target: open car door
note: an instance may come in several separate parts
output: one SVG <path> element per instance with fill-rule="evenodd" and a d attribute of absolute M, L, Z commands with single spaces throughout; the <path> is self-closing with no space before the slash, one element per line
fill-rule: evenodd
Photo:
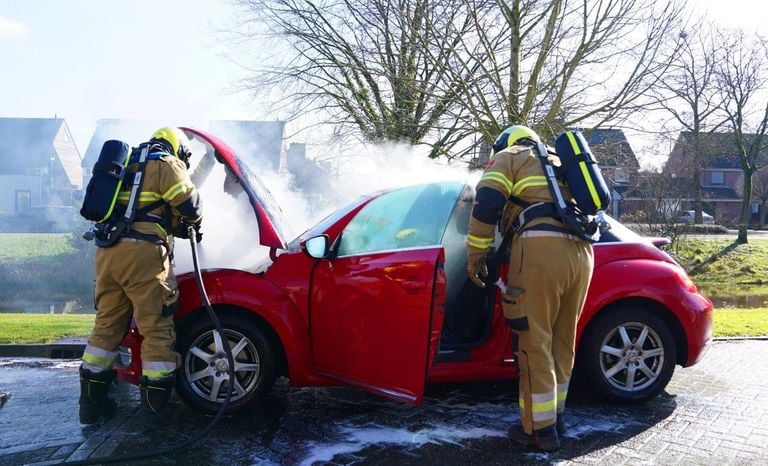
<path fill-rule="evenodd" d="M 323 374 L 376 393 L 414 404 L 422 402 L 427 375 L 437 351 L 444 318 L 444 307 L 446 293 L 445 250 L 441 242 L 452 212 L 463 187 L 463 183 L 426 183 L 385 192 L 372 199 L 347 223 L 327 257 L 318 261 L 313 272 L 310 302 L 310 328 L 316 370 Z"/>
<path fill-rule="evenodd" d="M 318 373 L 371 392 L 416 405 L 422 402 L 428 370 L 438 347 L 443 318 L 442 306 L 445 295 L 445 277 L 442 266 L 444 260 L 442 248 L 438 247 L 349 256 L 320 261 L 315 268 L 312 281 L 310 327 L 315 366 Z"/>

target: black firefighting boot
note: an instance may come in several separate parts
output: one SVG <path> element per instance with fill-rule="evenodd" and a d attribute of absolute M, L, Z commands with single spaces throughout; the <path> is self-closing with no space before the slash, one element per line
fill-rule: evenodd
<path fill-rule="evenodd" d="M 170 402 L 171 396 L 175 382 L 175 373 L 159 379 L 149 379 L 143 376 L 140 383 L 141 401 L 142 408 L 145 413 L 150 415 L 154 420 L 162 422 L 168 419 L 172 414 L 175 408 Z"/>
<path fill-rule="evenodd" d="M 115 401 L 108 397 L 108 393 L 112 383 L 116 379 L 116 374 L 113 370 L 109 370 L 100 372 L 93 372 L 81 366 L 79 370 L 80 376 L 80 385 L 81 389 L 79 403 L 79 419 L 81 424 L 92 424 L 96 422 L 100 419 L 109 419 L 115 412 L 117 405 Z"/>
<path fill-rule="evenodd" d="M 543 429 L 536 431 L 531 435 L 525 433 L 521 425 L 517 424 L 510 427 L 508 431 L 508 436 L 513 442 L 519 446 L 530 449 L 539 449 L 545 451 L 553 451 L 560 448 L 560 440 L 555 425 L 549 426 Z"/>
<path fill-rule="evenodd" d="M 556 422 L 556 431 L 558 435 L 559 436 L 563 436 L 565 435 L 567 431 L 567 427 L 564 421 L 562 414 L 558 414 L 558 416 Z"/>

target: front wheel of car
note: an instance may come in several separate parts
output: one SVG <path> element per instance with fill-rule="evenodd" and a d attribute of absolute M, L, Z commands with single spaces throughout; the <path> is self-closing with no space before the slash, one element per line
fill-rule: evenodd
<path fill-rule="evenodd" d="M 666 387 L 674 372 L 677 356 L 675 340 L 667 324 L 659 315 L 648 309 L 636 307 L 628 307 L 615 310 L 603 316 L 598 316 L 596 321 L 590 326 L 583 336 L 579 355 L 580 365 L 588 380 L 601 395 L 613 400 L 624 402 L 636 401 L 641 402 L 654 398 Z"/>
<path fill-rule="evenodd" d="M 269 390 L 275 381 L 276 367 L 275 353 L 269 340 L 261 329 L 253 322 L 246 319 L 226 315 L 219 317 L 226 337 L 222 338 L 212 322 L 207 319 L 199 321 L 190 326 L 179 330 L 177 336 L 178 342 L 177 347 L 182 360 L 177 379 L 177 390 L 181 398 L 196 409 L 207 412 L 216 412 L 224 402 L 227 393 L 228 369 L 229 365 L 224 346 L 225 340 L 229 344 L 235 364 L 235 379 L 227 412 L 234 412 L 255 401 Z"/>

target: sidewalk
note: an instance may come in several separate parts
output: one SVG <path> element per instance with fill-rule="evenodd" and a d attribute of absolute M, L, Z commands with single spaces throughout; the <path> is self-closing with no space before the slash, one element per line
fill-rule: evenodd
<path fill-rule="evenodd" d="M 768 465 L 768 376 L 768 340 L 730 340 L 715 342 L 702 361 L 689 369 L 677 368 L 666 392 L 645 404 L 610 404 L 574 387 L 569 397 L 565 420 L 568 430 L 561 450 L 549 454 L 520 451 L 512 447 L 505 435 L 508 424 L 517 421 L 516 386 L 513 382 L 489 382 L 466 384 L 442 384 L 431 387 L 423 405 L 417 408 L 376 397 L 352 388 L 293 388 L 281 379 L 263 402 L 247 412 L 222 417 L 220 424 L 197 446 L 163 457 L 145 460 L 139 464 L 229 465 L 234 464 L 354 464 L 358 465 L 489 464 L 550 464 L 554 465 L 605 464 Z M 0 410 L 0 465 L 47 464 L 151 450 L 173 444 L 197 434 L 212 418 L 186 408 L 166 428 L 149 427 L 138 413 L 138 389 L 120 383 L 114 392 L 121 408 L 110 422 L 84 427 L 77 422 L 78 360 L 0 359 L 0 392 L 11 392 L 11 397 Z"/>

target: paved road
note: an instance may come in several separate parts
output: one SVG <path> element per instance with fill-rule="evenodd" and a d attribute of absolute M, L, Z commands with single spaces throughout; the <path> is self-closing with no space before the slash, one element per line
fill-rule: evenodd
<path fill-rule="evenodd" d="M 504 437 L 507 426 L 517 420 L 514 382 L 433 386 L 423 406 L 412 408 L 346 388 L 294 389 L 279 382 L 263 404 L 246 413 L 225 417 L 200 448 L 132 464 L 399 464 L 621 464 L 768 465 L 768 340 L 716 341 L 701 363 L 691 368 L 677 370 L 665 393 L 645 405 L 609 405 L 576 388 L 571 394 L 566 419 L 569 431 L 560 451 L 549 454 L 520 452 Z M 77 361 L 0 358 L 0 392 L 10 392 L 11 398 L 0 410 L 0 465 L 46 464 L 127 453 L 161 447 L 193 435 L 211 419 L 183 408 L 166 428 L 149 425 L 138 413 L 137 388 L 121 384 L 116 391 L 121 405 L 118 417 L 102 425 L 82 427 L 77 423 Z"/>

